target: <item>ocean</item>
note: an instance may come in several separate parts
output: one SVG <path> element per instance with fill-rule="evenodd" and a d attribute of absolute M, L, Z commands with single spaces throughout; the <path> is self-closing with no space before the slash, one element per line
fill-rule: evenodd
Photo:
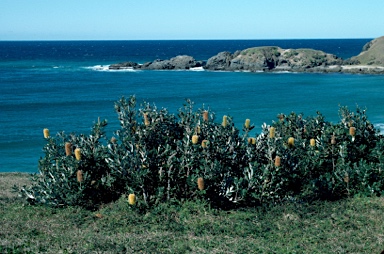
<path fill-rule="evenodd" d="M 384 113 L 382 106 L 384 95 L 384 76 L 376 75 L 297 73 L 260 73 L 238 72 L 186 71 L 136 71 L 130 70 L 112 71 L 107 68 L 109 64 L 127 61 L 142 63 L 158 59 L 165 59 L 184 54 L 193 56 L 197 60 L 205 60 L 222 51 L 234 51 L 259 46 L 278 46 L 284 48 L 313 48 L 337 55 L 345 59 L 358 54 L 369 39 L 334 39 L 312 40 L 212 40 L 160 41 L 0 41 L 0 172 L 37 172 L 38 159 L 43 156 L 42 149 L 44 145 L 43 128 L 49 128 L 52 135 L 61 131 L 88 134 L 94 122 L 99 118 L 108 120 L 107 134 L 111 137 L 119 125 L 114 109 L 114 103 L 122 96 L 136 95 L 138 102 L 146 101 L 154 104 L 159 108 L 166 108 L 172 113 L 176 113 L 188 97 L 195 103 L 195 108 L 208 107 L 216 113 L 217 121 L 221 121 L 222 115 L 230 115 L 233 119 L 240 128 L 247 117 L 255 126 L 255 136 L 263 123 L 269 124 L 276 119 L 277 114 L 295 112 L 310 116 L 320 111 L 328 121 L 339 121 L 338 110 L 340 106 L 348 106 L 352 111 L 358 106 L 367 109 L 368 118 L 380 129 L 384 126 Z"/>

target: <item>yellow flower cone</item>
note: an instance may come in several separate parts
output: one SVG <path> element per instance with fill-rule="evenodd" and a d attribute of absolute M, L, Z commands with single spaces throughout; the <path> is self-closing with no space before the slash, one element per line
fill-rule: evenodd
<path fill-rule="evenodd" d="M 80 148 L 76 148 L 75 151 L 75 156 L 76 160 L 79 160 L 77 161 L 81 160 L 81 149 Z"/>
<path fill-rule="evenodd" d="M 244 125 L 246 129 L 249 129 L 250 127 L 250 119 L 246 119 L 245 121 L 245 125 Z"/>
<path fill-rule="evenodd" d="M 316 143 L 315 139 L 311 138 L 313 139 L 310 139 L 310 146 L 314 147 L 316 144 Z"/>
<path fill-rule="evenodd" d="M 225 127 L 226 127 L 228 123 L 227 122 L 227 117 L 225 114 L 223 117 L 222 126 Z"/>
<path fill-rule="evenodd" d="M 136 198 L 135 194 L 130 194 L 129 193 L 128 200 L 129 205 L 135 205 L 136 202 Z"/>
<path fill-rule="evenodd" d="M 295 141 L 293 137 L 290 137 L 288 140 L 288 146 L 290 147 L 294 147 L 294 143 Z"/>
<path fill-rule="evenodd" d="M 276 137 L 275 136 L 275 127 L 270 127 L 269 133 L 269 137 L 272 138 Z"/>
<path fill-rule="evenodd" d="M 44 128 L 43 131 L 44 138 L 49 138 L 50 135 L 49 130 L 50 129 Z"/>
<path fill-rule="evenodd" d="M 193 135 L 192 138 L 192 144 L 197 144 L 199 139 L 199 136 L 197 135 Z"/>

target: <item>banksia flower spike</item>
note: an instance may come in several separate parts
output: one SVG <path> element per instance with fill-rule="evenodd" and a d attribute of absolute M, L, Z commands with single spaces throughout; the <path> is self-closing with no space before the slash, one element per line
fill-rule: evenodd
<path fill-rule="evenodd" d="M 295 141 L 293 137 L 290 137 L 288 140 L 288 146 L 290 147 L 294 147 L 294 143 Z"/>
<path fill-rule="evenodd" d="M 83 174 L 82 170 L 77 170 L 77 180 L 79 183 L 83 182 Z"/>
<path fill-rule="evenodd" d="M 248 139 L 248 144 L 254 144 L 252 145 L 256 144 L 256 138 L 251 137 L 249 138 Z"/>
<path fill-rule="evenodd" d="M 49 138 L 50 135 L 49 130 L 50 129 L 44 128 L 43 130 L 44 138 L 47 138 L 45 139 Z"/>
<path fill-rule="evenodd" d="M 202 148 L 207 148 L 207 147 L 209 143 L 209 141 L 207 140 L 203 140 L 201 144 Z"/>
<path fill-rule="evenodd" d="M 272 138 L 276 137 L 275 136 L 275 127 L 270 127 L 269 133 L 269 137 Z"/>
<path fill-rule="evenodd" d="M 72 153 L 72 144 L 68 142 L 65 143 L 65 148 L 66 156 L 70 156 Z"/>
<path fill-rule="evenodd" d="M 313 139 L 310 139 L 310 146 L 314 147 L 316 144 L 316 143 L 315 139 L 311 138 Z"/>
<path fill-rule="evenodd" d="M 129 205 L 135 205 L 136 202 L 136 198 L 135 194 L 130 194 L 129 193 L 128 200 Z"/>
<path fill-rule="evenodd" d="M 199 139 L 199 136 L 197 135 L 193 135 L 192 138 L 192 144 L 197 144 Z"/>
<path fill-rule="evenodd" d="M 247 129 L 251 128 L 250 127 L 250 119 L 246 119 L 245 122 L 244 128 L 245 127 Z"/>
<path fill-rule="evenodd" d="M 148 113 L 144 113 L 143 115 L 144 119 L 144 122 L 145 126 L 149 126 L 150 124 L 150 122 L 148 118 Z"/>
<path fill-rule="evenodd" d="M 199 177 L 197 180 L 198 189 L 200 190 L 204 190 L 205 187 L 204 180 L 202 177 Z"/>
<path fill-rule="evenodd" d="M 226 127 L 228 123 L 227 122 L 227 117 L 225 114 L 223 117 L 222 126 L 225 127 Z"/>
<path fill-rule="evenodd" d="M 80 148 L 76 148 L 75 151 L 75 156 L 76 160 L 79 160 L 77 161 L 81 160 L 81 149 Z"/>
<path fill-rule="evenodd" d="M 203 120 L 206 122 L 210 121 L 209 120 L 209 116 L 208 111 L 203 111 Z"/>
<path fill-rule="evenodd" d="M 356 128 L 354 127 L 350 127 L 349 130 L 349 134 L 354 137 L 356 134 Z"/>
<path fill-rule="evenodd" d="M 281 158 L 278 156 L 276 156 L 275 159 L 274 164 L 276 167 L 280 167 L 281 165 Z"/>

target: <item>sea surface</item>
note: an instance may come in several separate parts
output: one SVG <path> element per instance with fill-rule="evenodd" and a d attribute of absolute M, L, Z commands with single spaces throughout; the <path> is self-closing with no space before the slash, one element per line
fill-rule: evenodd
<path fill-rule="evenodd" d="M 366 42 L 372 39 L 294 40 L 219 40 L 155 41 L 0 41 L 0 172 L 37 172 L 38 159 L 43 156 L 42 149 L 44 145 L 43 128 L 49 128 L 52 135 L 61 131 L 88 134 L 94 122 L 99 118 L 108 120 L 107 134 L 111 137 L 120 124 L 114 111 L 114 103 L 122 96 L 136 95 L 138 102 L 147 101 L 153 103 L 159 108 L 166 108 L 174 114 L 188 98 L 194 101 L 196 109 L 204 107 L 215 111 L 218 123 L 224 114 L 231 116 L 240 128 L 247 117 L 256 126 L 255 134 L 260 131 L 260 127 L 264 122 L 269 124 L 276 119 L 277 114 L 295 112 L 310 116 L 319 111 L 330 121 L 339 121 L 338 110 L 340 105 L 349 107 L 353 110 L 358 106 L 367 109 L 369 119 L 380 129 L 384 124 L 384 75 L 278 73 L 223 72 L 201 71 L 135 71 L 131 70 L 111 71 L 107 68 L 109 64 L 125 61 L 133 61 L 142 63 L 156 59 L 167 59 L 182 54 L 191 55 L 197 60 L 205 60 L 222 51 L 232 52 L 250 47 L 275 45 L 284 48 L 313 48 L 335 54 L 345 59 L 358 54 Z"/>

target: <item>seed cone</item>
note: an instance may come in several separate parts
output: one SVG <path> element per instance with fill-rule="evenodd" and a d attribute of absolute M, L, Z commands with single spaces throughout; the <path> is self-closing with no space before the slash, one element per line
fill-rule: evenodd
<path fill-rule="evenodd" d="M 50 135 L 49 130 L 50 129 L 44 128 L 43 130 L 44 138 L 49 138 Z"/>
<path fill-rule="evenodd" d="M 225 127 L 226 127 L 228 123 L 227 122 L 227 117 L 225 114 L 223 117 L 222 126 Z"/>
<path fill-rule="evenodd" d="M 208 111 L 204 111 L 203 114 L 203 120 L 207 122 L 209 121 L 209 116 Z"/>
<path fill-rule="evenodd" d="M 79 183 L 83 182 L 83 174 L 82 170 L 77 170 L 77 180 Z"/>
<path fill-rule="evenodd" d="M 354 127 L 350 127 L 349 129 L 349 133 L 353 138 L 356 134 L 356 128 Z"/>
<path fill-rule="evenodd" d="M 112 143 L 116 143 L 117 141 L 118 140 L 114 137 L 112 137 L 110 141 Z"/>
<path fill-rule="evenodd" d="M 202 148 L 207 148 L 207 147 L 209 143 L 209 141 L 207 140 L 203 140 L 201 144 Z"/>
<path fill-rule="evenodd" d="M 200 190 L 204 190 L 205 186 L 204 183 L 204 179 L 201 177 L 200 176 L 197 180 L 198 189 Z"/>
<path fill-rule="evenodd" d="M 270 127 L 269 133 L 270 135 L 269 134 L 270 138 L 274 138 L 275 136 L 275 127 Z"/>
<path fill-rule="evenodd" d="M 291 137 L 288 139 L 288 145 L 289 147 L 293 147 L 294 145 L 295 140 L 293 139 L 295 138 Z"/>
<path fill-rule="evenodd" d="M 80 148 L 76 148 L 75 151 L 75 156 L 76 160 L 79 160 L 77 161 L 81 160 L 81 149 Z"/>
<path fill-rule="evenodd" d="M 145 126 L 149 126 L 150 124 L 150 122 L 148 118 L 148 113 L 144 113 L 143 115 L 144 119 L 144 122 Z"/>
<path fill-rule="evenodd" d="M 316 144 L 316 143 L 315 139 L 311 138 L 313 139 L 310 139 L 310 146 L 314 147 Z"/>
<path fill-rule="evenodd" d="M 245 121 L 245 125 L 244 125 L 246 129 L 249 129 L 250 127 L 250 119 L 246 119 Z"/>
<path fill-rule="evenodd" d="M 193 135 L 192 138 L 192 144 L 197 144 L 199 139 L 199 136 L 197 135 Z"/>
<path fill-rule="evenodd" d="M 66 142 L 65 144 L 65 148 L 66 156 L 70 156 L 72 153 L 72 144 L 70 142 Z"/>
<path fill-rule="evenodd" d="M 278 156 L 275 157 L 275 162 L 274 163 L 276 167 L 280 167 L 281 165 L 281 158 Z"/>
<path fill-rule="evenodd" d="M 130 194 L 129 193 L 128 200 L 129 205 L 135 205 L 136 202 L 136 198 L 135 194 Z"/>

